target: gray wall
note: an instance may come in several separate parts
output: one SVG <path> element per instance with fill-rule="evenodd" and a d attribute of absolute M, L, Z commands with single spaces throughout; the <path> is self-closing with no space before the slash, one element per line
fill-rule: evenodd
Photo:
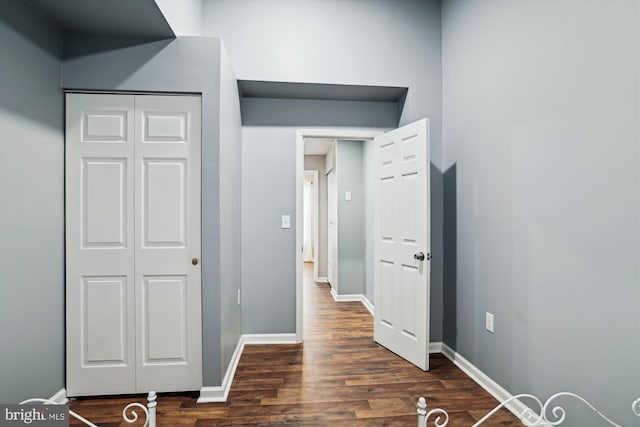
<path fill-rule="evenodd" d="M 295 178 L 296 172 L 295 128 L 277 127 L 244 127 L 242 149 L 242 303 L 243 316 L 242 321 L 243 332 L 248 334 L 265 333 L 296 333 L 295 236 Z M 292 229 L 281 229 L 281 215 L 291 215 Z"/>
<path fill-rule="evenodd" d="M 22 2 L 0 1 L 0 80 L 0 353 L 0 403 L 15 403 L 33 396 L 49 397 L 64 387 L 64 218 L 63 182 L 64 178 L 63 95 L 59 87 L 60 71 L 61 35 L 57 29 Z"/>
<path fill-rule="evenodd" d="M 241 334 L 241 310 L 237 300 L 237 294 L 241 287 L 241 209 L 242 129 L 239 98 L 237 82 L 229 58 L 222 43 L 221 47 L 220 92 L 220 283 L 221 301 L 220 310 L 221 316 L 222 372 L 226 371 Z"/>
<path fill-rule="evenodd" d="M 440 135 L 441 83 L 440 2 L 436 0 L 372 0 L 365 2 L 354 0 L 309 0 L 302 2 L 279 0 L 264 2 L 249 0 L 203 0 L 205 35 L 222 37 L 229 50 L 238 78 L 247 80 L 378 85 L 410 87 L 401 123 L 408 123 L 426 116 L 431 117 L 434 123 L 434 138 L 437 142 L 433 157 L 439 159 L 441 155 Z"/>
<path fill-rule="evenodd" d="M 629 407 L 640 391 L 639 183 L 640 51 L 640 3 L 636 1 L 558 1 L 554 2 L 489 0 L 481 2 L 451 0 L 443 3 L 443 47 L 445 160 L 446 241 L 456 239 L 447 249 L 446 314 L 444 341 L 512 393 L 530 392 L 545 398 L 561 389 L 577 392 L 622 425 L 638 423 Z M 598 420 L 584 407 L 573 408 L 567 426 L 594 425 Z M 495 314 L 495 335 L 484 331 L 485 311 Z"/>
<path fill-rule="evenodd" d="M 203 7 L 202 0 L 154 0 L 167 20 L 172 29 L 177 36 L 200 36 L 203 34 L 202 23 L 202 17 Z"/>
<path fill-rule="evenodd" d="M 440 0 L 373 0 L 365 2 L 354 0 L 311 0 L 300 2 L 281 0 L 262 2 L 247 0 L 204 0 L 204 30 L 207 35 L 222 36 L 239 79 L 322 83 L 375 85 L 409 87 L 399 124 L 406 124 L 423 117 L 431 118 L 432 195 L 431 199 L 432 261 L 431 338 L 437 341 L 441 335 L 442 299 L 442 191 L 437 186 L 442 184 L 441 79 Z M 292 111 L 291 103 L 283 103 L 272 112 L 255 115 L 243 101 L 243 125 L 268 126 L 389 126 L 381 123 L 354 124 L 340 115 L 327 118 L 332 110 L 312 107 L 295 110 L 295 121 L 277 111 Z M 295 278 L 295 264 L 289 264 L 287 268 L 286 277 Z M 268 264 L 255 260 L 259 270 L 266 270 Z M 294 196 L 296 191 L 283 188 L 279 190 Z M 293 148 L 295 133 L 289 132 L 290 143 Z M 269 328 L 270 318 L 264 318 L 265 328 Z M 281 309 L 295 312 L 295 305 Z M 290 247 L 294 247 L 295 236 L 291 236 Z M 246 286 L 259 287 L 259 282 Z M 308 110 L 318 114 L 305 115 Z M 294 281 L 287 286 L 295 289 Z M 327 23 L 331 23 L 331 30 L 327 31 Z M 271 105 L 277 104 L 270 100 L 265 102 Z M 287 259 L 295 257 L 293 251 Z M 294 162 L 286 167 L 294 168 Z"/>
<path fill-rule="evenodd" d="M 167 92 L 202 93 L 202 262 L 203 378 L 204 385 L 220 385 L 222 378 L 221 318 L 220 221 L 220 128 L 220 40 L 212 38 L 185 37 L 176 39 L 143 44 L 65 59 L 62 70 L 62 87 L 68 89 L 115 90 Z M 69 39 L 68 51 L 81 52 L 87 42 L 84 38 Z M 229 125 L 228 131 L 233 135 L 233 126 Z M 231 149 L 228 154 L 233 155 Z"/>
<path fill-rule="evenodd" d="M 326 278 L 327 274 L 327 186 L 327 182 L 325 165 L 326 157 L 323 155 L 304 155 L 304 170 L 318 170 L 318 182 L 316 183 L 318 194 L 318 233 L 317 240 L 318 276 Z"/>
<path fill-rule="evenodd" d="M 338 140 L 336 144 L 337 212 L 338 240 L 337 244 L 338 258 L 338 285 L 335 291 L 339 295 L 365 294 L 365 231 L 364 211 L 366 203 L 365 197 L 363 155 L 363 141 Z M 344 196 L 347 191 L 351 192 L 351 200 L 347 201 Z"/>

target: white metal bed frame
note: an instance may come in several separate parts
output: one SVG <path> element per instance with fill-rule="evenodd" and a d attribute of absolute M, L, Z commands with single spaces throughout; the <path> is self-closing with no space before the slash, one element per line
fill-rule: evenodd
<path fill-rule="evenodd" d="M 528 394 L 519 394 L 511 397 L 498 405 L 471 427 L 479 426 L 489 419 L 498 411 L 513 401 L 525 399 L 533 401 L 539 412 L 528 407 L 519 414 L 515 414 L 525 426 L 534 427 L 553 427 L 561 425 L 566 417 L 566 410 L 561 406 L 555 405 L 554 401 L 561 397 L 569 397 L 577 400 L 585 405 L 604 421 L 614 427 L 624 427 L 613 421 L 597 409 L 585 399 L 578 395 L 570 392 L 559 392 L 548 398 L 544 403 L 534 395 Z M 155 392 L 150 391 L 147 398 L 147 405 L 135 402 L 125 406 L 122 413 L 123 420 L 130 424 L 137 421 L 139 417 L 137 409 L 141 410 L 145 417 L 144 427 L 156 427 L 156 418 L 157 396 Z M 420 397 L 418 401 L 418 427 L 428 427 L 428 422 L 431 417 L 433 427 L 446 427 L 449 421 L 449 416 L 446 410 L 439 408 L 435 408 L 427 411 L 427 403 L 425 397 Z M 57 405 L 61 404 L 48 399 L 35 398 L 24 401 L 19 404 L 39 403 Z M 69 415 L 79 420 L 89 427 L 99 427 L 74 411 L 69 410 Z M 640 397 L 631 403 L 631 410 L 635 416 L 640 417 Z"/>
<path fill-rule="evenodd" d="M 560 392 L 551 396 L 543 403 L 540 399 L 533 395 L 529 394 L 519 394 L 511 397 L 498 405 L 472 426 L 475 427 L 480 426 L 502 408 L 514 401 L 524 399 L 534 401 L 534 407 L 539 408 L 539 413 L 528 407 L 519 414 L 515 414 L 519 419 L 523 425 L 531 427 L 553 427 L 561 425 L 565 421 L 566 415 L 566 410 L 561 406 L 555 404 L 554 401 L 561 397 L 568 397 L 577 400 L 585 405 L 598 416 L 605 422 L 614 427 L 624 427 L 614 422 L 597 409 L 585 399 L 575 393 L 567 392 Z M 420 397 L 418 401 L 418 427 L 427 427 L 430 416 L 434 427 L 446 427 L 449 420 L 449 415 L 444 409 L 438 408 L 434 408 L 427 412 L 427 403 L 425 397 Z M 640 398 L 637 398 L 631 405 L 631 409 L 634 415 L 640 418 Z"/>
<path fill-rule="evenodd" d="M 145 422 L 143 427 L 156 427 L 156 418 L 157 396 L 154 391 L 150 391 L 147 397 L 147 405 L 135 402 L 125 406 L 122 412 L 123 420 L 131 424 L 136 422 L 139 417 L 137 410 L 138 409 L 142 411 L 145 417 Z M 37 398 L 33 398 L 20 402 L 20 404 L 40 403 L 54 405 L 60 405 L 60 403 L 47 399 Z M 79 420 L 89 427 L 100 427 L 80 415 L 73 410 L 69 410 L 69 416 Z"/>

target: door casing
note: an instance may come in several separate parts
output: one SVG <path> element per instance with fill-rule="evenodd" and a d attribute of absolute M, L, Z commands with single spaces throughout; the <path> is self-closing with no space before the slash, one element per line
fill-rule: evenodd
<path fill-rule="evenodd" d="M 302 218 L 303 212 L 303 199 L 302 195 L 304 176 L 304 138 L 324 138 L 344 140 L 360 140 L 370 143 L 376 136 L 381 134 L 390 129 L 360 128 L 334 128 L 310 129 L 301 128 L 296 130 L 296 219 L 295 223 L 296 237 L 296 255 L 295 259 L 296 267 L 296 342 L 303 342 L 303 257 L 301 248 L 303 243 L 303 222 Z"/>
<path fill-rule="evenodd" d="M 313 192 L 312 196 L 313 200 L 313 231 L 314 235 L 313 250 L 314 274 L 314 280 L 318 282 L 318 264 L 319 260 L 318 256 L 319 238 L 319 177 L 318 170 L 304 170 L 304 174 L 313 178 Z"/>

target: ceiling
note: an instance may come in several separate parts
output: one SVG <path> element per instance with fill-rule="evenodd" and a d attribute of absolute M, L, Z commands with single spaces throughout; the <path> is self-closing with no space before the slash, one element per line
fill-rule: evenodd
<path fill-rule="evenodd" d="M 125 37 L 171 38 L 176 36 L 154 0 L 31 0 L 32 4 L 39 9 L 60 27 L 63 32 L 93 35 L 103 35 Z"/>
<path fill-rule="evenodd" d="M 304 138 L 304 155 L 324 155 L 330 150 L 331 144 L 336 139 L 320 138 Z"/>

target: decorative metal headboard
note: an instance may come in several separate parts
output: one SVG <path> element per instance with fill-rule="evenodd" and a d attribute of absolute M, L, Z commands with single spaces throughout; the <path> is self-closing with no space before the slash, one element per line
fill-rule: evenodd
<path fill-rule="evenodd" d="M 122 413 L 123 420 L 130 424 L 134 423 L 138 420 L 139 416 L 136 409 L 139 409 L 143 411 L 145 418 L 145 422 L 143 427 L 156 427 L 156 416 L 157 396 L 154 391 L 150 391 L 147 398 L 148 401 L 146 406 L 136 402 L 126 405 Z M 59 405 L 60 403 L 47 399 L 37 398 L 33 398 L 20 402 L 20 404 L 39 403 L 54 405 Z M 99 427 L 74 411 L 69 410 L 69 415 L 79 420 L 89 427 Z"/>
<path fill-rule="evenodd" d="M 526 399 L 531 399 L 540 409 L 539 413 L 528 407 L 519 414 L 515 414 L 525 426 L 538 427 L 553 427 L 561 425 L 565 421 L 566 415 L 566 410 L 561 406 L 553 406 L 553 401 L 560 397 L 571 397 L 583 403 L 595 413 L 599 417 L 613 427 L 623 427 L 614 422 L 597 409 L 585 399 L 575 393 L 567 392 L 560 392 L 551 396 L 543 404 L 540 399 L 533 395 L 529 394 L 521 394 L 513 396 L 497 406 L 471 427 L 479 426 L 489 419 L 499 410 L 515 400 Z M 432 409 L 427 412 L 427 403 L 425 397 L 420 397 L 418 401 L 418 427 L 427 427 L 427 423 L 429 418 L 433 417 L 433 426 L 438 427 L 446 427 L 449 421 L 449 415 L 444 409 L 438 408 Z M 640 397 L 631 404 L 631 411 L 638 417 L 640 417 Z"/>

